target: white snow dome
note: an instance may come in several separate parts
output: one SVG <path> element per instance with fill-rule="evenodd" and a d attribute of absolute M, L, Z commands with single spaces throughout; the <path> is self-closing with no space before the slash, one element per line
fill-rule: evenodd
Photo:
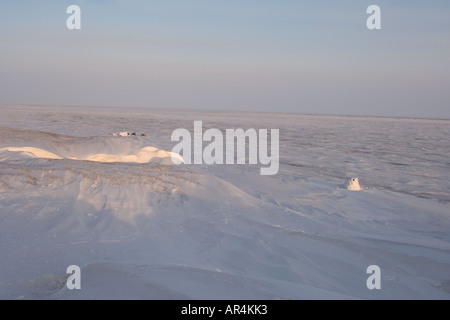
<path fill-rule="evenodd" d="M 346 184 L 346 188 L 347 190 L 358 191 L 362 190 L 362 188 L 360 186 L 358 178 L 350 178 L 347 182 Z"/>

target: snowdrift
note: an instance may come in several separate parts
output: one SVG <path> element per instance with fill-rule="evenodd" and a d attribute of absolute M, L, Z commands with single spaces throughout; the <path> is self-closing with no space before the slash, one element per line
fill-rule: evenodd
<path fill-rule="evenodd" d="M 0 200 L 8 199 L 9 203 L 18 203 L 27 202 L 25 215 L 17 215 L 25 220 L 24 224 L 33 224 L 35 231 L 60 235 L 94 239 L 118 238 L 145 231 L 155 221 L 147 219 L 157 214 L 202 210 L 213 212 L 223 207 L 254 208 L 258 206 L 258 200 L 227 181 L 211 175 L 191 172 L 174 166 L 122 163 L 104 163 L 66 160 L 52 161 L 41 159 L 26 160 L 3 163 L 0 168 Z"/>
<path fill-rule="evenodd" d="M 143 136 L 129 136 L 125 137 L 117 136 L 92 137 L 88 138 L 80 138 L 35 131 L 4 128 L 0 128 L 0 136 L 5 137 L 0 144 L 0 161 L 5 161 L 35 158 L 59 160 L 64 159 L 103 162 L 155 163 L 167 165 L 173 164 L 172 160 L 172 156 L 184 162 L 182 157 L 177 154 L 159 149 L 149 145 L 149 140 Z M 16 143 L 13 145 L 8 145 L 12 143 Z"/>

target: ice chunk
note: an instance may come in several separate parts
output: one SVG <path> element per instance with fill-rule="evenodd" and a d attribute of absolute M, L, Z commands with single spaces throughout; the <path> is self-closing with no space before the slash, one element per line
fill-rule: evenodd
<path fill-rule="evenodd" d="M 361 186 L 360 188 L 359 179 L 357 178 L 352 178 L 348 180 L 346 184 L 346 188 L 347 190 L 358 191 L 362 190 Z"/>

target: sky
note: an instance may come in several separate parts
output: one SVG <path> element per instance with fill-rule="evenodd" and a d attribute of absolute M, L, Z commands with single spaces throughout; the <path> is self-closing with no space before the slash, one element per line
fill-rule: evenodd
<path fill-rule="evenodd" d="M 281 0 L 165 0 L 154 1 L 128 0 L 70 0 L 10 1 L 0 0 L 0 104 L 74 105 L 273 112 L 439 118 L 450 118 L 450 1 L 382 0 L 325 0 L 321 1 Z M 81 30 L 70 30 L 66 27 L 67 7 L 74 4 L 81 8 Z M 381 8 L 381 30 L 370 30 L 366 27 L 367 7 L 374 4 Z"/>

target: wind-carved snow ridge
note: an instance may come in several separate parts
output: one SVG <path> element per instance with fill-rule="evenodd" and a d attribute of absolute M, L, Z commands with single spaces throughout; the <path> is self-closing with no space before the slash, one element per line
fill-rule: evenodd
<path fill-rule="evenodd" d="M 169 165 L 173 164 L 172 157 L 184 161 L 181 155 L 159 149 L 148 145 L 149 141 L 143 136 L 131 136 L 127 139 L 120 139 L 120 137 L 111 136 L 105 137 L 78 138 L 35 131 L 19 130 L 0 128 L 0 135 L 4 137 L 14 135 L 14 141 L 9 143 L 7 138 L 0 145 L 0 162 L 5 161 L 35 158 L 59 160 L 63 159 L 102 162 L 156 163 L 160 164 Z M 15 142 L 16 144 L 10 145 Z"/>
<path fill-rule="evenodd" d="M 36 208 L 30 203 L 27 210 L 38 213 L 32 219 L 47 225 L 45 232 L 72 235 L 84 235 L 94 230 L 98 231 L 98 235 L 116 238 L 130 231 L 130 227 L 135 230 L 142 230 L 152 223 L 148 218 L 162 212 L 169 207 L 176 211 L 183 211 L 186 206 L 195 206 L 202 203 L 213 210 L 217 204 L 244 206 L 255 206 L 255 199 L 229 182 L 209 174 L 195 173 L 177 166 L 171 166 L 171 153 L 145 145 L 149 143 L 147 137 L 103 137 L 81 138 L 35 131 L 0 128 L 0 134 L 6 138 L 0 142 L 0 199 L 20 200 L 24 193 L 34 197 Z M 5 147 L 4 144 L 13 144 L 18 147 Z M 219 194 L 220 200 L 212 201 Z M 33 144 L 38 147 L 26 147 Z M 138 150 L 133 155 L 131 150 Z"/>

